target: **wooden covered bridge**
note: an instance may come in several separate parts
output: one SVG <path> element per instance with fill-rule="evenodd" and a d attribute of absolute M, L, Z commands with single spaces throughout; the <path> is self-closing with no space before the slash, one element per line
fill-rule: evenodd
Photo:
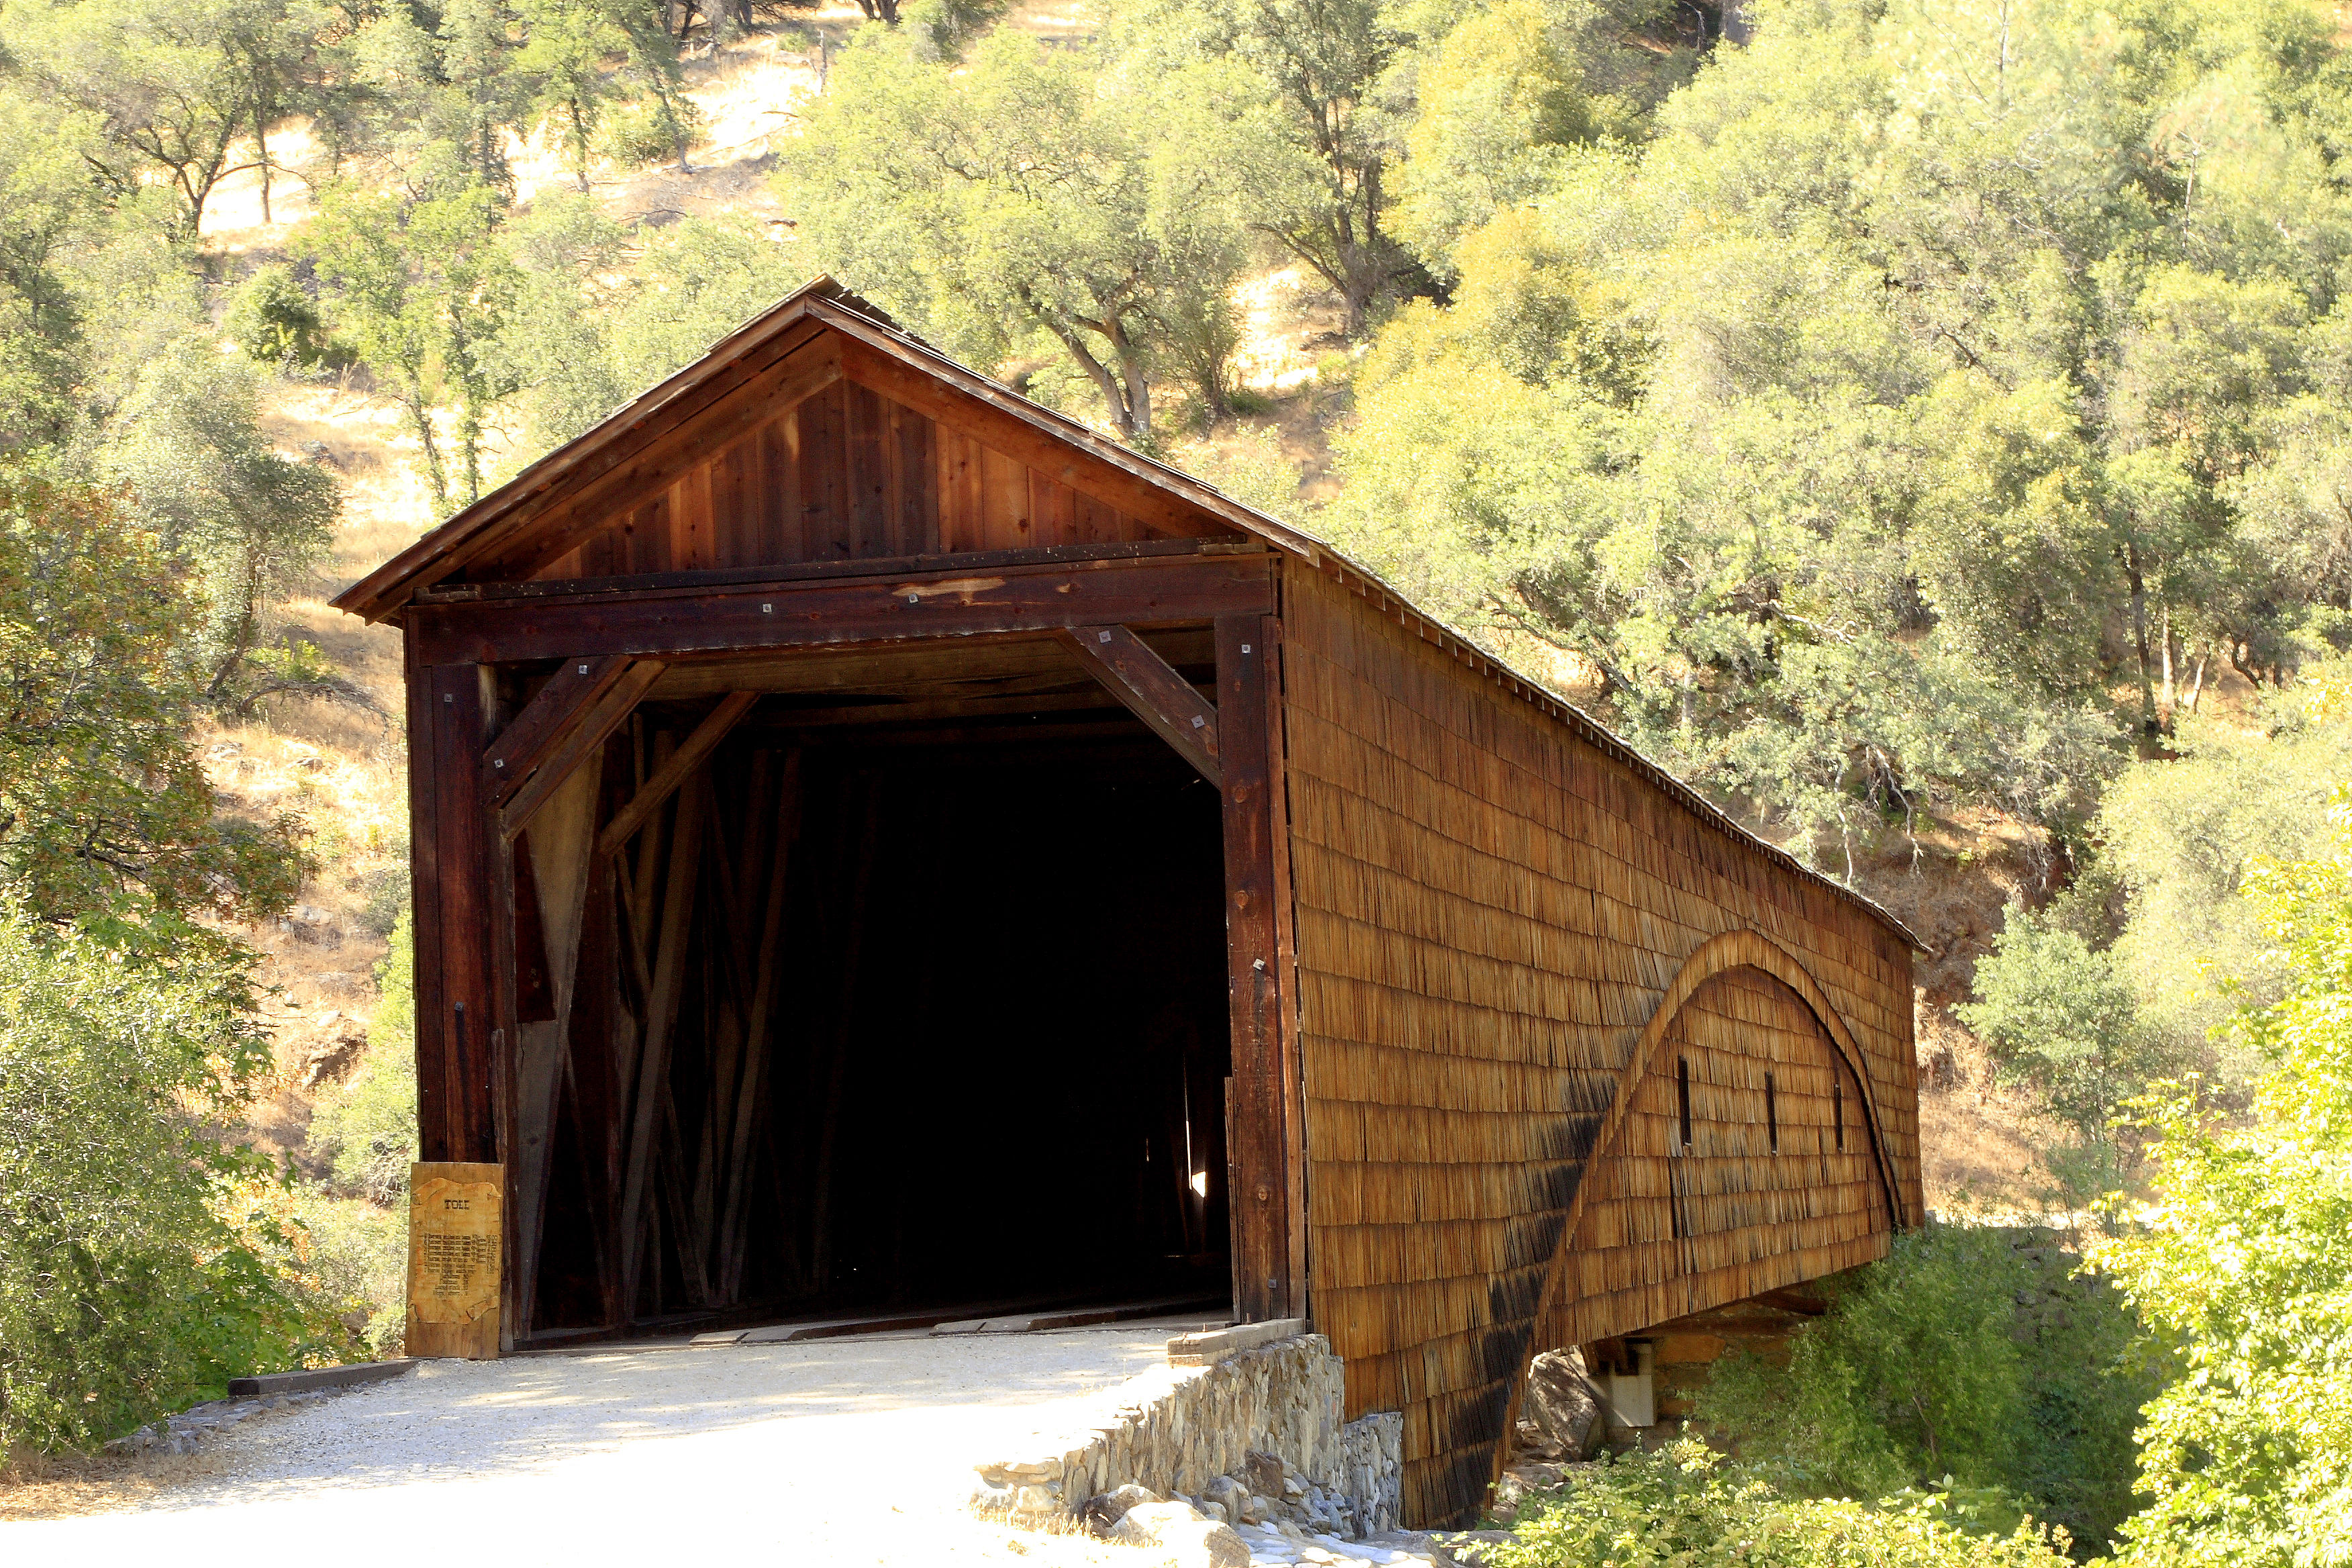
<path fill-rule="evenodd" d="M 1873 1259 L 1920 1213 L 1908 935 L 1885 913 L 1750 836 L 1584 717 L 1467 645 L 1328 547 L 963 369 L 823 280 L 405 550 L 336 602 L 404 634 L 412 774 L 421 1130 L 425 1160 L 500 1162 L 507 1184 L 501 1341 L 1018 1299 L 1228 1297 L 1244 1321 L 1307 1315 L 1347 1361 L 1349 1413 L 1404 1412 L 1408 1515 L 1452 1518 L 1481 1497 L 1531 1352 L 1611 1338 Z"/>

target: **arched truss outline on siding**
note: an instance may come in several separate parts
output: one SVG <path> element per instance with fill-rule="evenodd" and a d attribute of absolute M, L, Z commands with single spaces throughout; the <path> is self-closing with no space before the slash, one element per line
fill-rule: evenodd
<path fill-rule="evenodd" d="M 1686 1003 L 1707 980 L 1734 968 L 1752 967 L 1774 977 L 1796 994 L 1817 1021 L 1857 1085 L 1870 1145 L 1892 1226 L 1905 1225 L 1900 1191 L 1888 1158 L 1874 1092 L 1859 1046 L 1819 983 L 1796 955 L 1759 931 L 1742 929 L 1719 933 L 1701 945 L 1685 961 L 1667 986 L 1622 1074 L 1618 1089 L 1585 1165 L 1585 1177 L 1616 1145 L 1634 1100 L 1634 1090 Z M 1582 1216 L 1590 1180 L 1579 1179 L 1532 1322 L 1540 1326 L 1554 1310 Z M 1523 1364 L 1515 1374 L 1501 1437 L 1496 1443 L 1495 1464 L 1498 1473 L 1510 1433 L 1516 1430 L 1528 1372 Z"/>

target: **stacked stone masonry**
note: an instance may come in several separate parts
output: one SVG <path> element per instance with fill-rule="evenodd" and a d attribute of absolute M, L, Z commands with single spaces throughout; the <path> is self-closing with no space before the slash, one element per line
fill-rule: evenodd
<path fill-rule="evenodd" d="M 1069 1435 L 1057 1452 L 981 1463 L 974 1508 L 1039 1525 L 1075 1515 L 1089 1500 L 1132 1484 L 1164 1498 L 1207 1500 L 1240 1494 L 1267 1505 L 1268 1517 L 1294 1517 L 1358 1537 L 1397 1525 L 1403 1421 L 1398 1413 L 1374 1413 L 1351 1423 L 1344 1419 L 1344 1365 L 1321 1334 L 1302 1334 L 1227 1356 L 1211 1364 L 1156 1367 L 1118 1389 L 1100 1423 Z"/>

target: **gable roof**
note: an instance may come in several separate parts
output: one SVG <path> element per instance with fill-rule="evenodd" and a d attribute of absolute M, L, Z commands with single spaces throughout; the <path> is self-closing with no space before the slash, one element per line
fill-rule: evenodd
<path fill-rule="evenodd" d="M 1870 913 L 1916 952 L 1928 949 L 1884 908 L 1738 825 L 1692 786 L 1648 760 L 1590 716 L 1501 658 L 1451 631 L 1371 571 L 1315 537 L 1231 498 L 1203 480 L 1131 449 L 954 361 L 830 278 L 819 277 L 718 342 L 705 354 L 446 520 L 331 600 L 334 606 L 376 623 L 398 613 L 427 588 L 509 544 L 548 509 L 626 466 L 727 394 L 745 387 L 753 364 L 776 360 L 776 349 L 814 328 L 832 331 L 1048 438 L 1096 459 L 1117 482 L 1188 507 L 1358 586 L 1435 646 L 1539 709 L 1725 833 Z"/>

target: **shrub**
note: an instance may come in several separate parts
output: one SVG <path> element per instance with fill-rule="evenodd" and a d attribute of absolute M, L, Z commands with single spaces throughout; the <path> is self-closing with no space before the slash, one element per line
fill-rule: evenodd
<path fill-rule="evenodd" d="M 2352 797 L 2338 794 L 2333 856 L 2297 865 L 2254 860 L 2245 884 L 2263 915 L 2285 994 L 2269 1006 L 2250 1007 L 2238 1024 L 2246 1045 L 2272 1064 L 2247 1124 L 2221 1122 L 2189 1088 L 2148 1109 L 2161 1138 L 2152 1148 L 2158 1204 L 2099 1249 L 2098 1258 L 2144 1313 L 2184 1340 L 2186 1373 L 2148 1404 L 2141 1453 L 2141 1487 L 2152 1502 L 2125 1526 L 2126 1563 L 2278 1567 L 2352 1563 Z"/>
<path fill-rule="evenodd" d="M 380 1357 L 400 1354 L 404 1336 L 408 1237 L 406 1214 L 366 1201 L 338 1198 L 314 1188 L 301 1192 L 293 1206 L 303 1287 L 321 1308 L 336 1314 L 372 1356 Z"/>
<path fill-rule="evenodd" d="M 691 148 L 708 132 L 708 119 L 692 100 L 681 94 L 673 99 L 668 115 L 658 99 L 627 104 L 608 114 L 597 135 L 598 151 L 618 166 L 628 168 L 673 163 L 678 158 L 679 140 L 672 135 L 673 117 L 685 146 Z"/>
<path fill-rule="evenodd" d="M 326 338 L 318 306 L 286 266 L 273 265 L 258 269 L 232 293 L 226 321 L 227 335 L 252 358 L 267 364 L 314 365 L 324 356 Z"/>
<path fill-rule="evenodd" d="M 1796 1333 L 1785 1367 L 1746 1354 L 1725 1358 L 1698 1399 L 1698 1413 L 1748 1460 L 1793 1492 L 1874 1498 L 1932 1483 L 2011 1492 L 2081 1540 L 2103 1541 L 2129 1510 L 2136 1412 L 2158 1386 L 2158 1369 L 2144 1347 L 2137 1321 L 2115 1292 L 2079 1272 L 2057 1248 L 2021 1247 L 2011 1233 L 1966 1226 L 1934 1226 L 1896 1237 L 1889 1258 L 1846 1276 L 1828 1314 Z"/>
<path fill-rule="evenodd" d="M 171 972 L 13 916 L 0 917 L 0 1447 L 84 1448 L 225 1390 L 227 1377 L 293 1366 L 335 1349 L 334 1326 L 306 1304 L 279 1267 L 286 1237 L 244 1200 L 257 1186 L 274 1185 L 265 1162 L 217 1141 L 215 1121 L 241 1107 L 269 1060 L 267 1040 L 249 1021 L 250 989 L 240 963 L 188 960 Z"/>
<path fill-rule="evenodd" d="M 367 1061 L 337 1098 L 320 1108 L 310 1125 L 309 1142 L 311 1152 L 330 1163 L 339 1190 L 380 1205 L 394 1204 L 406 1190 L 410 1163 L 417 1157 L 413 915 L 404 908 L 392 931 L 389 952 L 377 967 L 379 1002 L 370 1028 Z"/>
<path fill-rule="evenodd" d="M 1560 1489 L 1522 1503 L 1513 1542 L 1481 1550 L 1496 1568 L 1665 1568 L 1719 1564 L 1755 1568 L 2054 1568 L 2066 1562 L 2066 1537 L 2021 1518 L 2000 1500 L 1943 1492 L 1908 1494 L 1877 1505 L 1792 1497 L 1692 1437 L 1685 1437 L 1653 1454 L 1635 1453 L 1594 1467 Z"/>

